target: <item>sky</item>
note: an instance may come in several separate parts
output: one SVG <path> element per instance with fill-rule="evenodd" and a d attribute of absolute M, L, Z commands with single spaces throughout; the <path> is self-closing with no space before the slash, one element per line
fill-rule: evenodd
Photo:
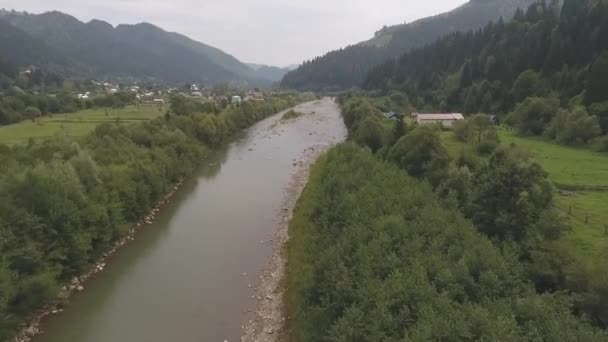
<path fill-rule="evenodd" d="M 203 43 L 217 47 L 245 62 L 282 66 L 297 64 L 330 51 L 366 40 L 385 25 L 392 25 L 411 21 L 450 10 L 468 1 L 465 0 L 250 0 L 0 0 L 0 8 L 12 9 L 34 13 L 57 10 L 70 14 L 85 22 L 94 19 L 104 20 L 114 25 L 148 22 L 167 30 L 184 34 Z"/>

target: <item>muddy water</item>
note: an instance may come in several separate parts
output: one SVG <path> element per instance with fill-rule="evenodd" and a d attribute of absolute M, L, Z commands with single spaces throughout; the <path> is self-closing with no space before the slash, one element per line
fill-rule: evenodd
<path fill-rule="evenodd" d="M 94 280 L 88 283 L 85 291 L 73 297 L 65 311 L 45 321 L 42 327 L 45 333 L 35 340 L 42 342 L 62 342 L 83 341 L 100 342 L 119 341 L 154 342 L 181 341 L 239 341 L 241 334 L 241 327 L 248 318 L 247 310 L 253 308 L 253 289 L 248 285 L 254 285 L 259 271 L 271 254 L 271 239 L 275 230 L 275 219 L 283 194 L 295 169 L 294 162 L 307 148 L 321 144 L 333 144 L 344 139 L 346 132 L 337 107 L 330 98 L 297 106 L 296 110 L 307 114 L 297 119 L 283 122 L 279 114 L 261 122 L 245 132 L 237 141 L 211 156 L 193 179 L 186 184 L 174 201 L 162 210 L 155 223 L 142 230 L 130 245 L 117 253 L 110 261 L 108 267 Z"/>

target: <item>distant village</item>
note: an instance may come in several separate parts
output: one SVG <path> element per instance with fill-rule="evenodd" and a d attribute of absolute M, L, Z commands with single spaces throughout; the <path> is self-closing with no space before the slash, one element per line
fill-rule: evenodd
<path fill-rule="evenodd" d="M 144 104 L 162 105 L 166 103 L 171 95 L 176 94 L 199 99 L 204 102 L 213 102 L 226 101 L 232 104 L 241 104 L 242 102 L 261 101 L 265 101 L 264 92 L 257 88 L 249 90 L 235 90 L 227 88 L 219 89 L 216 87 L 205 87 L 194 84 L 190 84 L 180 88 L 176 87 L 165 87 L 157 85 L 151 86 L 141 86 L 136 83 L 126 86 L 122 86 L 115 83 L 95 81 L 91 81 L 91 87 L 86 91 L 73 94 L 79 99 L 85 100 L 98 95 L 109 95 L 121 92 L 128 92 L 135 95 L 136 99 Z M 277 92 L 271 93 L 276 94 Z"/>

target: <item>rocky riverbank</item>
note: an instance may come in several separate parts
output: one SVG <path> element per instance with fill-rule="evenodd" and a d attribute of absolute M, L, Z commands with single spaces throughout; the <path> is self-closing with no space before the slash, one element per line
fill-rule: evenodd
<path fill-rule="evenodd" d="M 284 195 L 281 208 L 276 213 L 277 230 L 272 242 L 273 253 L 268 263 L 264 268 L 258 279 L 255 289 L 256 307 L 251 318 L 243 327 L 242 342 L 271 342 L 278 341 L 281 335 L 284 323 L 291 318 L 285 315 L 283 304 L 283 294 L 284 290 L 281 286 L 281 282 L 284 276 L 287 262 L 284 249 L 289 238 L 289 223 L 299 196 L 307 184 L 310 168 L 320 155 L 329 149 L 330 145 L 320 145 L 307 149 L 293 164 L 296 169 L 292 179 Z"/>
<path fill-rule="evenodd" d="M 63 286 L 56 299 L 42 308 L 23 324 L 18 334 L 13 338 L 12 342 L 29 342 L 36 336 L 44 333 L 40 328 L 40 323 L 48 316 L 62 313 L 70 297 L 75 293 L 84 291 L 86 282 L 92 279 L 99 273 L 103 271 L 112 256 L 122 247 L 135 240 L 135 236 L 138 231 L 144 227 L 153 223 L 161 208 L 170 202 L 183 185 L 183 180 L 180 180 L 160 199 L 147 215 L 130 228 L 127 234 L 123 237 L 115 242 L 112 248 L 103 254 L 101 258 L 86 272 L 77 277 L 72 278 L 70 283 Z"/>

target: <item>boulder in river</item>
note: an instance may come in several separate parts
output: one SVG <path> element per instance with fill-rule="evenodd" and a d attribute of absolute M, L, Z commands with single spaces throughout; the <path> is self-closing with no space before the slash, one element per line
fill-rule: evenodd
<path fill-rule="evenodd" d="M 71 281 L 72 286 L 73 285 L 76 285 L 80 283 L 80 282 L 78 277 L 74 277 Z"/>

